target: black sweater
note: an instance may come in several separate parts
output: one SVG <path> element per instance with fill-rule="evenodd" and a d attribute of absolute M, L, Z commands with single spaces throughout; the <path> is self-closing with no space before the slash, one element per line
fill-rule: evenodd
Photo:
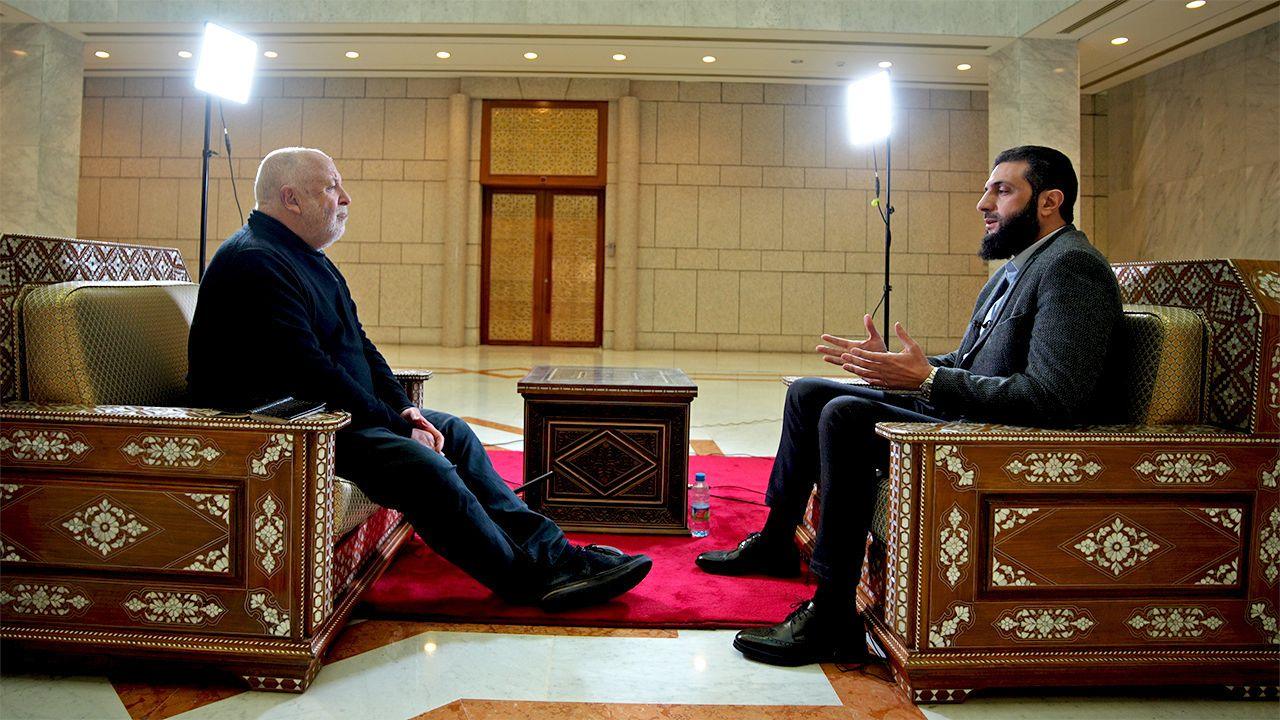
<path fill-rule="evenodd" d="M 286 396 L 326 402 L 330 408 L 348 411 L 354 417 L 349 429 L 384 427 L 407 437 L 413 428 L 398 413 L 412 404 L 385 361 L 363 331 L 348 286 L 338 269 L 322 252 L 313 249 L 276 219 L 254 210 L 243 228 L 221 246 L 202 278 L 189 340 L 189 389 L 194 406 L 241 410 Z"/>

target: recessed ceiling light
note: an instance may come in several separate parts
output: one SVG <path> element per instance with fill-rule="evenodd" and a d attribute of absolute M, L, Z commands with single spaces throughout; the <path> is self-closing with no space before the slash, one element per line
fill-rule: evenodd
<path fill-rule="evenodd" d="M 1206 4 L 1206 0 L 1192 0 L 1186 3 L 1185 7 L 1189 9 L 1197 9 L 1204 6 Z"/>
<path fill-rule="evenodd" d="M 961 63 L 956 66 L 956 70 L 963 71 L 967 71 L 972 68 L 971 64 L 965 63 Z"/>
<path fill-rule="evenodd" d="M 713 63 L 717 61 L 717 57 L 710 55 L 706 55 L 701 58 L 702 62 L 707 63 Z"/>
<path fill-rule="evenodd" d="M 882 61 L 878 63 L 878 67 L 884 69 L 892 68 L 893 64 L 891 61 Z"/>
<path fill-rule="evenodd" d="M 349 59 L 356 59 L 360 57 L 360 53 L 356 51 L 345 51 L 345 57 Z"/>
<path fill-rule="evenodd" d="M 18 57 L 25 57 L 29 54 L 27 51 L 19 49 L 12 50 L 12 54 Z"/>
<path fill-rule="evenodd" d="M 1062 74 L 1066 72 L 1066 68 L 1064 67 L 1055 67 L 1052 71 L 1056 74 Z"/>
<path fill-rule="evenodd" d="M 194 55 L 190 51 L 186 50 L 180 50 L 177 54 L 179 58 L 188 59 Z"/>
<path fill-rule="evenodd" d="M 101 58 L 105 59 L 110 57 L 110 53 L 106 51 L 99 50 L 94 52 L 95 57 Z"/>
<path fill-rule="evenodd" d="M 616 53 L 611 56 L 614 61 L 624 61 L 627 59 L 627 55 L 620 53 Z"/>
<path fill-rule="evenodd" d="M 271 59 L 274 59 L 278 57 L 278 52 L 272 50 L 268 50 L 263 53 L 264 57 Z"/>
<path fill-rule="evenodd" d="M 530 51 L 523 54 L 523 57 L 528 60 L 534 60 L 539 57 L 538 53 Z"/>
<path fill-rule="evenodd" d="M 1121 36 L 1111 39 L 1110 42 L 1113 45 L 1122 45 L 1129 42 L 1129 38 Z"/>
<path fill-rule="evenodd" d="M 795 59 L 791 59 L 790 62 L 792 64 L 803 64 L 805 60 L 797 58 Z"/>
<path fill-rule="evenodd" d="M 440 59 L 447 59 L 451 57 L 451 53 L 447 51 L 442 50 L 436 52 L 435 56 Z"/>

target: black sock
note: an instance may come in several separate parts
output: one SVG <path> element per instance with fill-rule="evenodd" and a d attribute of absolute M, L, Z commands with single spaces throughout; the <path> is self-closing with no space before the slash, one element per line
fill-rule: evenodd
<path fill-rule="evenodd" d="M 834 617 L 852 617 L 856 615 L 856 602 L 854 590 L 844 583 L 827 583 L 823 582 L 819 584 L 813 600 L 816 606 L 824 615 L 830 612 L 835 613 Z"/>
<path fill-rule="evenodd" d="M 796 529 L 796 525 L 785 520 L 781 517 L 781 513 L 771 510 L 767 517 L 765 525 L 761 532 L 764 540 L 770 545 L 779 545 L 791 542 Z"/>

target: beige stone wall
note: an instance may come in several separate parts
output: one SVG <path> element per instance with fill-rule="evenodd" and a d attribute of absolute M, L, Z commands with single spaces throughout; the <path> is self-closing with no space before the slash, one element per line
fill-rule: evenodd
<path fill-rule="evenodd" d="M 882 289 L 883 229 L 871 201 L 871 155 L 844 142 L 840 88 L 827 86 L 492 78 L 437 79 L 261 78 L 249 105 L 226 104 L 241 207 L 246 215 L 253 205 L 252 180 L 261 153 L 292 143 L 318 147 L 332 153 L 354 199 L 347 234 L 328 251 L 347 276 L 367 330 L 377 343 L 439 344 L 443 303 L 463 303 L 467 343 L 478 342 L 480 232 L 479 109 L 481 98 L 610 99 L 629 94 L 640 97 L 640 167 L 637 343 L 640 348 L 808 351 L 823 330 L 859 335 L 861 314 L 875 305 Z M 899 90 L 894 140 L 894 224 L 892 313 L 930 353 L 950 351 L 957 343 L 988 270 L 975 254 L 982 230 L 975 207 L 988 170 L 986 95 L 964 91 Z M 193 269 L 197 264 L 203 101 L 184 78 L 91 78 L 85 83 L 78 235 L 179 247 Z M 441 298 L 449 95 L 460 92 L 472 97 L 471 189 L 464 298 Z M 224 157 L 211 162 L 209 253 L 241 226 Z M 606 224 L 605 345 L 610 347 L 613 329 L 617 103 L 611 102 Z M 1096 141 L 1082 140 L 1084 188 L 1077 224 L 1092 234 L 1095 204 L 1101 217 L 1105 182 L 1093 170 Z M 1081 102 L 1088 139 L 1107 129 L 1089 98 Z"/>
<path fill-rule="evenodd" d="M 1110 257 L 1116 261 L 1218 257 L 1280 258 L 1280 25 L 1272 25 L 1107 91 L 1110 131 Z"/>
<path fill-rule="evenodd" d="M 870 152 L 850 147 L 845 140 L 843 94 L 836 86 L 636 82 L 631 90 L 641 101 L 641 133 L 638 346 L 645 348 L 799 351 L 811 349 L 822 331 L 861 336 L 861 315 L 874 307 L 882 291 L 883 224 L 870 204 L 873 172 Z M 988 271 L 975 254 L 982 229 L 974 206 L 988 174 L 986 93 L 898 89 L 893 141 L 893 290 L 891 312 L 929 352 L 947 352 L 957 344 Z"/>

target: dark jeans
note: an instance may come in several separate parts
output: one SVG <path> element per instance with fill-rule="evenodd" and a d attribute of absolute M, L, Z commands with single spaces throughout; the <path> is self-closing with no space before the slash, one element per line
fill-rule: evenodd
<path fill-rule="evenodd" d="M 563 532 L 553 521 L 529 509 L 496 473 L 481 442 L 464 420 L 446 413 L 423 409 L 422 415 L 445 435 L 443 455 L 382 427 L 337 433 L 336 473 L 355 484 L 375 503 L 401 511 L 428 545 L 496 593 L 509 597 L 528 589 L 528 583 L 556 561 L 568 544 Z"/>
<path fill-rule="evenodd" d="M 939 421 L 932 406 L 917 400 L 892 396 L 871 388 L 850 386 L 819 378 L 802 378 L 789 387 L 784 411 L 782 437 L 770 478 L 766 501 L 771 509 L 767 527 L 791 532 L 800 523 L 814 484 L 818 484 L 820 508 L 816 541 L 809 568 L 829 588 L 852 591 L 858 582 L 869 524 L 873 513 L 876 468 L 885 469 L 888 459 L 888 442 L 874 433 L 875 423 L 887 421 Z"/>

